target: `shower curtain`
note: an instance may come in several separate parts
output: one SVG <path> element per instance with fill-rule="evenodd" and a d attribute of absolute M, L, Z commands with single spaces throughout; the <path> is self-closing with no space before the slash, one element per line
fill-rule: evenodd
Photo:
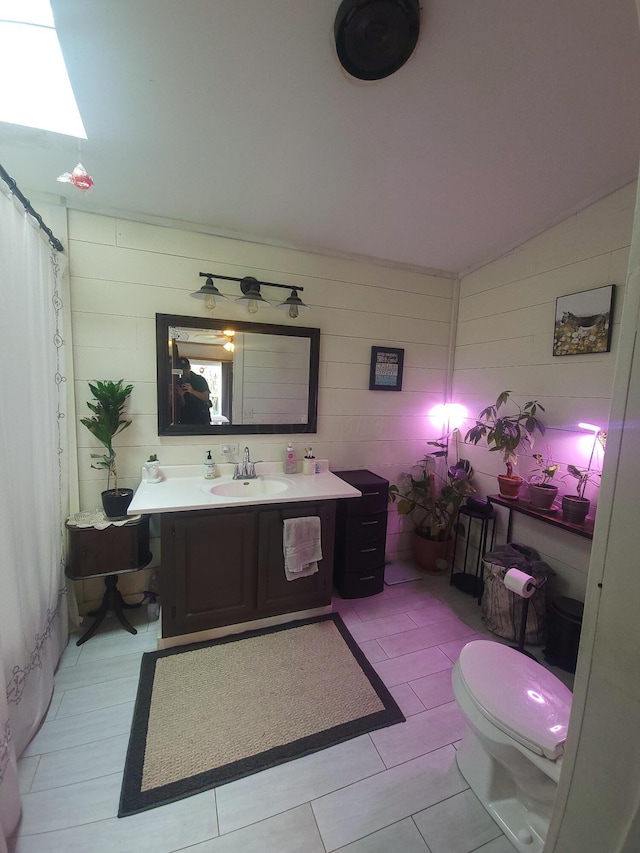
<path fill-rule="evenodd" d="M 64 523 L 68 510 L 68 459 L 65 418 L 65 385 L 60 256 L 52 249 L 29 216 L 4 191 L 0 191 L 0 277 L 3 301 L 0 426 L 0 666 L 4 689 L 0 688 L 0 853 L 7 851 L 7 838 L 15 832 L 20 814 L 16 761 L 39 727 L 52 696 L 54 671 L 68 637 L 64 566 Z"/>

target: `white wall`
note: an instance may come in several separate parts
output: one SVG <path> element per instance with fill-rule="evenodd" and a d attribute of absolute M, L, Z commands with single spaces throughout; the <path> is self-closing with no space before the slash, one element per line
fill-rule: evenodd
<path fill-rule="evenodd" d="M 640 321 L 640 198 L 635 219 L 626 299 L 622 319 L 622 334 L 614 381 L 611 434 L 603 476 L 601 508 L 596 524 L 566 755 L 547 845 L 548 853 L 579 853 L 590 850 L 611 853 L 634 853 L 640 849 L 640 742 L 636 734 L 640 726 L 640 683 L 638 677 L 638 649 L 640 645 L 640 622 L 638 618 L 638 553 L 640 549 L 640 530 L 637 517 L 638 480 L 640 476 L 640 351 L 637 344 Z"/>
<path fill-rule="evenodd" d="M 634 183 L 608 196 L 500 258 L 461 279 L 452 399 L 465 405 L 473 418 L 503 390 L 510 390 L 520 405 L 537 398 L 547 409 L 541 417 L 548 429 L 544 438 L 538 439 L 533 451 L 544 453 L 547 445 L 565 472 L 567 462 L 586 467 L 592 442 L 575 428 L 580 421 L 608 425 L 616 353 L 619 348 L 620 322 L 629 257 L 636 187 Z M 558 357 L 551 355 L 556 297 L 609 284 L 617 285 L 611 353 Z M 554 592 L 584 600 L 590 551 L 590 541 L 514 514 L 513 540 L 535 547 L 557 572 L 551 587 Z M 463 452 L 474 466 L 476 485 L 480 494 L 497 493 L 496 474 L 505 471 L 499 453 L 487 453 L 485 446 L 465 446 Z M 521 456 L 517 472 L 525 477 L 533 470 L 533 459 Z M 506 512 L 502 514 L 497 541 L 504 541 Z M 564 492 L 575 490 L 575 480 L 560 484 Z M 598 501 L 598 491 L 592 489 L 586 496 Z"/>
<path fill-rule="evenodd" d="M 377 264 L 369 261 L 304 252 L 80 212 L 69 211 L 69 248 L 77 419 L 87 414 L 88 380 L 121 378 L 134 385 L 129 408 L 134 424 L 116 439 L 121 485 L 137 487 L 141 465 L 154 452 L 164 464 L 200 463 L 209 447 L 218 461 L 224 438 L 213 441 L 207 437 L 162 437 L 157 436 L 155 336 L 155 313 L 205 316 L 203 302 L 188 295 L 200 287 L 200 270 L 233 276 L 253 275 L 262 280 L 304 286 L 304 302 L 313 308 L 296 321 L 270 308 L 256 316 L 257 321 L 319 327 L 321 332 L 318 433 L 292 437 L 300 458 L 310 442 L 317 457 L 328 458 L 332 469 L 365 467 L 393 481 L 425 452 L 425 440 L 436 437 L 426 413 L 445 396 L 455 281 L 447 275 Z M 371 345 L 384 345 L 405 348 L 403 392 L 368 391 Z M 90 453 L 98 447 L 85 427 L 77 425 L 80 508 L 100 507 L 100 493 L 105 487 L 104 472 L 90 468 Z M 254 459 L 281 460 L 288 436 L 231 436 L 232 441 L 249 445 Z M 391 512 L 388 554 L 406 549 L 406 537 L 397 533 L 397 516 Z M 244 308 L 225 301 L 215 315 L 227 319 L 250 319 Z M 78 592 L 80 602 L 94 601 L 102 594 L 100 581 L 86 581 Z M 144 582 L 145 576 L 130 575 L 120 578 L 124 593 Z M 238 286 L 229 282 L 221 291 L 235 295 Z"/>

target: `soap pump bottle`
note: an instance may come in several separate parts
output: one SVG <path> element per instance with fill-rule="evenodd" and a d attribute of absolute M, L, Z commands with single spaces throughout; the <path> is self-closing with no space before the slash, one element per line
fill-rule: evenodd
<path fill-rule="evenodd" d="M 297 471 L 297 460 L 295 451 L 291 442 L 288 442 L 284 458 L 284 474 L 295 474 Z"/>
<path fill-rule="evenodd" d="M 204 475 L 205 479 L 213 479 L 215 476 L 215 463 L 212 458 L 211 451 L 209 450 L 205 459 L 204 464 Z"/>

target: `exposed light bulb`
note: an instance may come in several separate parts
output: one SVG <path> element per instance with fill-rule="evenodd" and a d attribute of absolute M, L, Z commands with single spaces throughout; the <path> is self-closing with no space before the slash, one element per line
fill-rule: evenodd
<path fill-rule="evenodd" d="M 251 314 L 256 314 L 258 311 L 258 305 L 256 300 L 254 299 L 249 299 L 247 306 L 248 312 Z"/>
<path fill-rule="evenodd" d="M 216 302 L 214 295 L 208 292 L 205 296 L 205 307 L 210 310 L 212 310 L 215 308 Z"/>
<path fill-rule="evenodd" d="M 289 310 L 288 313 L 290 318 L 295 319 L 299 316 L 299 310 L 297 304 L 293 304 L 289 306 Z"/>

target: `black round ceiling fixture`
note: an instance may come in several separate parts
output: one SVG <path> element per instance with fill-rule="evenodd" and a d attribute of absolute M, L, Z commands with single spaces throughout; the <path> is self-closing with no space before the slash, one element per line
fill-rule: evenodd
<path fill-rule="evenodd" d="M 420 0 L 343 0 L 337 12 L 334 29 L 338 57 L 345 70 L 354 77 L 364 80 L 377 80 L 389 76 L 400 68 L 410 57 L 418 40 L 420 24 Z"/>

